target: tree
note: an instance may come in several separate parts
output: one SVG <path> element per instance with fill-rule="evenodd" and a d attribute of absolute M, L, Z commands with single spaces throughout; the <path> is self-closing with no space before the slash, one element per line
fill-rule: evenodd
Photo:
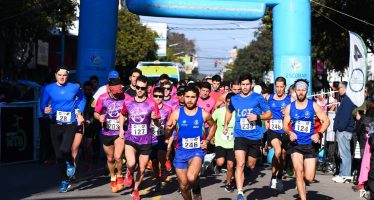
<path fill-rule="evenodd" d="M 185 37 L 185 35 L 180 33 L 174 32 L 169 32 L 168 35 L 167 41 L 170 49 L 173 54 L 177 54 L 183 52 L 185 53 L 183 54 L 195 54 L 196 52 L 195 45 L 195 41 L 193 40 L 189 40 L 189 39 Z"/>
<path fill-rule="evenodd" d="M 53 26 L 60 27 L 64 32 L 70 26 L 72 25 L 72 21 L 75 20 L 75 10 L 77 5 L 77 1 L 47 0 L 24 0 L 20 1 L 8 0 L 0 0 L 0 69 L 7 71 L 22 71 L 28 64 L 35 55 L 33 55 L 33 50 L 38 39 L 47 40 Z"/>
<path fill-rule="evenodd" d="M 366 21 L 372 23 L 374 22 L 374 4 L 372 0 L 362 0 L 358 1 L 352 0 L 320 0 L 312 2 L 312 60 L 315 61 L 318 59 L 323 60 L 328 69 L 334 69 L 338 71 L 343 72 L 349 61 L 349 35 L 348 30 L 355 32 L 361 36 L 365 42 L 367 47 L 373 52 L 374 48 L 374 27 L 337 12 L 340 11 L 347 14 Z M 338 11 L 336 11 L 326 8 L 327 6 Z"/>
<path fill-rule="evenodd" d="M 261 26 L 255 34 L 255 39 L 247 46 L 242 49 L 238 49 L 238 55 L 233 65 L 231 70 L 227 71 L 224 75 L 226 80 L 233 80 L 237 79 L 240 75 L 244 74 L 249 73 L 256 78 L 261 78 L 264 72 L 273 69 L 273 48 L 272 33 L 271 29 L 270 29 L 265 26 Z"/>
<path fill-rule="evenodd" d="M 142 25 L 138 16 L 129 12 L 126 8 L 119 10 L 118 23 L 118 27 L 116 49 L 116 66 L 123 66 L 129 69 L 135 67 L 139 61 L 153 61 L 157 59 L 157 51 L 158 47 L 155 41 L 156 36 L 157 38 L 157 33 L 153 31 Z"/>

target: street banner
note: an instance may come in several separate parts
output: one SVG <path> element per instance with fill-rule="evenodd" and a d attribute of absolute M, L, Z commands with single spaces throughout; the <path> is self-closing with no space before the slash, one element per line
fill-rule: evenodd
<path fill-rule="evenodd" d="M 364 102 L 365 98 L 364 96 L 366 80 L 367 76 L 367 49 L 361 37 L 357 34 L 353 32 L 349 32 L 350 38 L 350 56 L 349 60 L 348 79 L 348 83 L 346 93 L 347 95 L 357 107 L 361 106 Z"/>

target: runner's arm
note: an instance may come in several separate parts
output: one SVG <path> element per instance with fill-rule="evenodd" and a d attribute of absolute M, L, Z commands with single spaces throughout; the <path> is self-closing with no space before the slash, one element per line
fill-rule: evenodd
<path fill-rule="evenodd" d="M 285 133 L 289 135 L 290 133 L 289 126 L 290 120 L 291 122 L 290 113 L 290 105 L 287 105 L 287 106 L 284 110 L 283 128 L 283 129 L 285 132 Z"/>
<path fill-rule="evenodd" d="M 179 110 L 176 110 L 171 113 L 173 114 L 171 114 L 169 119 L 166 124 L 165 129 L 165 134 L 166 138 L 167 138 L 171 137 L 172 133 L 173 130 L 176 125 L 178 118 L 179 114 Z"/>
<path fill-rule="evenodd" d="M 203 114 L 204 120 L 209 126 L 209 133 L 207 137 L 206 136 L 206 140 L 210 141 L 213 138 L 217 128 L 217 124 L 216 123 L 213 119 L 210 113 L 203 111 Z"/>

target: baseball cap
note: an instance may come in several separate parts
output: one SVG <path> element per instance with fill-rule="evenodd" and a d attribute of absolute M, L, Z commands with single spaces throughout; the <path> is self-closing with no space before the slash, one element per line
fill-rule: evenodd
<path fill-rule="evenodd" d="M 117 71 L 113 70 L 114 71 L 110 71 L 108 75 L 108 79 L 115 79 L 119 78 L 119 75 Z"/>
<path fill-rule="evenodd" d="M 185 89 L 185 86 L 179 86 L 177 89 L 177 93 L 184 93 Z"/>

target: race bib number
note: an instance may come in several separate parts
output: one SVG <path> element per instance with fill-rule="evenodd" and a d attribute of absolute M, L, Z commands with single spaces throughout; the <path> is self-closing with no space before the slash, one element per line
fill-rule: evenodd
<path fill-rule="evenodd" d="M 182 140 L 183 148 L 187 149 L 191 149 L 200 148 L 200 137 L 198 136 L 199 137 L 191 138 L 182 138 Z"/>
<path fill-rule="evenodd" d="M 160 127 L 154 126 L 152 131 L 154 136 L 159 136 L 164 135 L 164 132 L 162 128 L 164 127 Z"/>
<path fill-rule="evenodd" d="M 241 130 L 254 130 L 256 128 L 256 124 L 255 121 L 248 121 L 247 118 L 241 118 L 240 121 Z"/>
<path fill-rule="evenodd" d="M 232 140 L 233 138 L 233 134 L 227 133 L 228 134 L 221 133 L 221 138 L 224 140 Z"/>
<path fill-rule="evenodd" d="M 306 133 L 310 133 L 311 127 L 311 122 L 309 121 L 296 121 L 295 126 L 295 130 L 301 132 Z"/>
<path fill-rule="evenodd" d="M 69 112 L 57 111 L 56 116 L 56 121 L 68 123 L 71 122 L 71 112 Z"/>
<path fill-rule="evenodd" d="M 131 127 L 131 134 L 135 136 L 139 136 L 146 135 L 147 133 L 147 125 L 145 124 L 132 124 Z"/>
<path fill-rule="evenodd" d="M 120 125 L 118 120 L 116 119 L 106 119 L 106 128 L 110 130 L 118 130 L 120 129 Z"/>
<path fill-rule="evenodd" d="M 276 120 L 272 119 L 271 121 L 270 119 L 270 129 L 273 130 L 282 130 L 283 123 L 282 120 Z"/>

